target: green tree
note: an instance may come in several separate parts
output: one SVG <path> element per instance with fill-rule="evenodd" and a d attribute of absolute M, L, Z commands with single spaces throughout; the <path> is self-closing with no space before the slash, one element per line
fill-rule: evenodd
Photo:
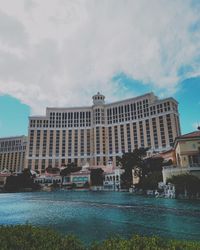
<path fill-rule="evenodd" d="M 60 169 L 56 167 L 53 168 L 52 166 L 48 166 L 46 169 L 46 172 L 50 174 L 60 174 Z"/>
<path fill-rule="evenodd" d="M 104 171 L 100 168 L 96 168 L 98 169 L 91 169 L 90 175 L 91 179 L 91 182 L 92 186 L 102 186 L 103 184 L 103 173 Z"/>
<path fill-rule="evenodd" d="M 162 172 L 158 171 L 155 171 L 153 172 L 142 178 L 141 178 L 140 182 L 135 186 L 138 188 L 142 188 L 140 189 L 146 190 L 151 189 L 149 190 L 154 190 L 158 188 L 158 183 L 162 181 Z"/>
<path fill-rule="evenodd" d="M 5 186 L 5 190 L 9 192 L 17 192 L 27 188 L 30 188 L 34 190 L 39 189 L 39 185 L 34 183 L 33 175 L 31 173 L 30 169 L 24 169 L 22 173 L 16 176 L 12 175 L 7 178 Z"/>
<path fill-rule="evenodd" d="M 176 195 L 176 196 L 183 195 L 187 196 L 190 198 L 194 197 L 192 196 L 200 195 L 200 179 L 197 177 L 193 175 L 189 174 L 180 174 L 182 175 L 173 176 L 169 179 L 166 181 L 175 185 Z"/>
<path fill-rule="evenodd" d="M 78 166 L 73 163 L 69 163 L 66 168 L 65 168 L 60 171 L 60 175 L 62 176 L 66 176 L 73 172 L 77 172 L 81 170 L 81 167 L 76 167 Z"/>
<path fill-rule="evenodd" d="M 131 187 L 132 183 L 132 171 L 133 169 L 137 170 L 137 174 L 140 178 L 143 174 L 144 164 L 144 158 L 148 149 L 146 148 L 137 148 L 133 150 L 133 152 L 124 153 L 122 156 L 123 157 L 117 157 L 117 164 L 122 166 L 122 167 L 125 171 L 121 178 L 122 180 L 122 186 L 123 188 L 127 188 Z"/>

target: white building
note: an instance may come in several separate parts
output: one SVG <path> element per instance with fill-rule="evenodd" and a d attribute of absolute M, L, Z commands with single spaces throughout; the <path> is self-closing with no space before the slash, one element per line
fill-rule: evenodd
<path fill-rule="evenodd" d="M 121 176 L 124 172 L 124 170 L 119 168 L 114 169 L 112 172 L 109 173 L 106 173 L 104 174 L 103 189 L 107 191 L 120 191 L 121 189 Z"/>
<path fill-rule="evenodd" d="M 177 101 L 173 98 L 158 99 L 153 93 L 149 93 L 136 97 L 112 103 L 105 103 L 105 97 L 98 92 L 93 98 L 93 105 L 84 107 L 62 108 L 55 107 L 46 109 L 46 116 L 31 116 L 29 119 L 29 128 L 27 157 L 26 166 L 43 174 L 48 166 L 56 167 L 73 162 L 80 166 L 88 162 L 90 166 L 99 165 L 106 165 L 111 160 L 116 167 L 116 156 L 122 156 L 123 152 L 130 152 L 136 147 L 150 147 L 152 151 L 168 149 L 171 147 L 175 138 L 180 135 L 180 131 L 178 107 Z"/>

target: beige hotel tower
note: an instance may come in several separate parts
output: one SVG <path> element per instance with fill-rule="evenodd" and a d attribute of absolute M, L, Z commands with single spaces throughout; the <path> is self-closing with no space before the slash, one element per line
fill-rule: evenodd
<path fill-rule="evenodd" d="M 48 166 L 57 167 L 73 162 L 82 165 L 87 162 L 91 165 L 105 165 L 109 160 L 113 161 L 114 166 L 116 163 L 116 156 L 120 156 L 125 152 L 130 152 L 136 147 L 148 147 L 153 151 L 160 151 L 169 149 L 172 145 L 175 138 L 180 135 L 180 129 L 178 107 L 177 101 L 173 98 L 159 99 L 152 93 L 148 93 L 144 95 L 112 103 L 105 103 L 105 96 L 97 92 L 93 97 L 93 105 L 86 107 L 60 108 L 46 108 L 46 116 L 31 116 L 29 119 L 29 130 L 27 152 L 26 163 L 26 167 L 43 172 Z"/>

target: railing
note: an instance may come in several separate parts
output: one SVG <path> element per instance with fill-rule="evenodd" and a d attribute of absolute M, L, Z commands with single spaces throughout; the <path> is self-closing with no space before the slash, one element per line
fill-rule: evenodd
<path fill-rule="evenodd" d="M 185 172 L 196 171 L 200 171 L 200 165 L 198 164 L 193 164 L 186 167 L 174 166 L 167 166 L 163 167 L 163 171 L 166 172 L 175 172 L 173 173 L 178 172 Z"/>
<path fill-rule="evenodd" d="M 177 166 L 171 166 L 173 165 L 169 166 L 163 166 L 163 170 L 167 170 L 170 169 L 168 170 L 173 169 L 186 169 L 184 170 L 188 169 L 188 170 L 192 168 L 192 169 L 195 168 L 200 168 L 200 164 L 198 163 L 194 163 L 192 164 L 191 164 L 185 167 Z"/>

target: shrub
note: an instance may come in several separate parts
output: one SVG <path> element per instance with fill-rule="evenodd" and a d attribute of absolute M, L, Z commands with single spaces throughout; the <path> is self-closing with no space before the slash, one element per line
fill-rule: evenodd
<path fill-rule="evenodd" d="M 68 235 L 64 236 L 53 230 L 46 228 L 42 228 L 36 227 L 29 225 L 19 226 L 0 226 L 0 249 L 3 250 L 87 250 L 152 250 L 196 250 L 200 249 L 200 242 L 173 240 L 164 239 L 157 237 L 151 237 L 141 236 L 135 235 L 129 239 L 124 239 L 118 236 L 113 237 L 105 240 L 101 242 L 93 242 L 89 247 L 84 246 L 82 242 L 73 235 Z"/>

